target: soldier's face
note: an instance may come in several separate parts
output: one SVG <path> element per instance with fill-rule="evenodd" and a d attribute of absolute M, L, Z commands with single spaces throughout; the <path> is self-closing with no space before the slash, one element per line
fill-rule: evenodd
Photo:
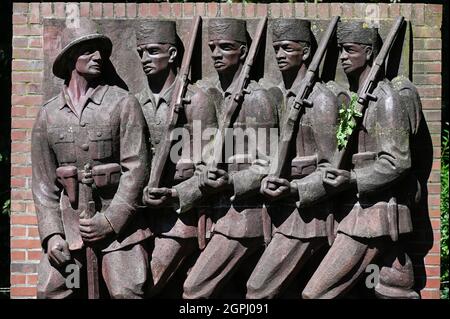
<path fill-rule="evenodd" d="M 297 42 L 293 41 L 284 40 L 282 41 L 277 41 L 273 42 L 273 48 L 274 48 L 279 69 L 283 72 L 285 71 L 296 70 L 300 69 L 300 68 L 309 55 L 309 48 L 305 47 L 301 44 Z"/>
<path fill-rule="evenodd" d="M 244 61 L 247 51 L 247 47 L 239 42 L 230 40 L 211 40 L 208 44 L 212 53 L 212 57 L 215 69 L 219 73 L 234 73 L 239 68 L 240 63 Z"/>
<path fill-rule="evenodd" d="M 86 77 L 91 78 L 95 78 L 101 75 L 103 62 L 102 54 L 99 48 L 94 44 L 86 44 L 81 47 L 78 51 L 76 60 L 75 65 L 75 70 L 80 74 Z"/>
<path fill-rule="evenodd" d="M 369 46 L 360 44 L 352 43 L 344 43 L 339 46 L 340 54 L 339 58 L 344 72 L 348 75 L 362 72 L 367 65 L 371 57 L 372 53 L 372 48 Z"/>
<path fill-rule="evenodd" d="M 147 76 L 154 76 L 162 73 L 168 70 L 170 66 L 170 64 L 175 62 L 176 53 L 176 49 L 172 45 L 168 44 L 157 44 L 146 44 L 138 46 L 137 51 L 140 57 L 142 65 L 144 71 Z"/>

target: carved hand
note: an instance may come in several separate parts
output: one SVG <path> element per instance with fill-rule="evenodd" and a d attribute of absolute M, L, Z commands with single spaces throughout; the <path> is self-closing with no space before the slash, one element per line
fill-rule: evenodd
<path fill-rule="evenodd" d="M 47 249 L 48 257 L 50 261 L 54 266 L 58 267 L 62 266 L 71 260 L 71 257 L 68 243 L 62 238 L 60 234 L 54 234 L 48 241 L 47 245 Z"/>
<path fill-rule="evenodd" d="M 347 186 L 356 182 L 356 177 L 354 173 L 355 172 L 350 172 L 346 170 L 344 170 L 333 168 L 327 168 L 324 170 L 323 179 L 322 177 L 323 183 L 324 183 L 334 188 L 338 188 L 342 186 Z"/>
<path fill-rule="evenodd" d="M 291 194 L 291 184 L 287 179 L 279 178 L 272 176 L 267 176 L 262 180 L 261 185 L 260 192 L 268 198 L 272 200 L 277 200 L 281 198 L 285 197 Z"/>
<path fill-rule="evenodd" d="M 206 170 L 199 174 L 199 186 L 202 191 L 208 193 L 216 193 L 224 190 L 230 186 L 230 178 L 229 174 L 225 171 L 221 169 L 216 168 L 212 168 Z"/>
<path fill-rule="evenodd" d="M 86 243 L 93 243 L 103 239 L 114 232 L 112 227 L 106 218 L 104 214 L 98 212 L 95 216 L 89 219 L 84 218 L 80 219 L 80 231 L 82 239 Z"/>
<path fill-rule="evenodd" d="M 143 197 L 143 203 L 148 206 L 154 208 L 169 204 L 173 198 L 177 197 L 176 191 L 174 189 L 166 188 L 149 188 L 148 186 L 144 188 Z"/>

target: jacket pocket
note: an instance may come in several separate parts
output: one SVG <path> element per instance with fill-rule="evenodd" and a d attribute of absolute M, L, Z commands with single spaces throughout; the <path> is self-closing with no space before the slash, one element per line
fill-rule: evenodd
<path fill-rule="evenodd" d="M 75 135 L 73 131 L 69 128 L 49 128 L 49 137 L 50 143 L 56 155 L 57 160 L 59 164 L 66 163 L 76 163 Z"/>
<path fill-rule="evenodd" d="M 110 127 L 97 127 L 88 131 L 89 144 L 89 149 L 90 155 L 93 160 L 99 160 L 106 159 L 112 156 L 112 135 Z"/>

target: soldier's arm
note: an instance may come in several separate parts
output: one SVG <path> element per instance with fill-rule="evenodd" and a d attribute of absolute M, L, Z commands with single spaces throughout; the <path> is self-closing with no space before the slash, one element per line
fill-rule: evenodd
<path fill-rule="evenodd" d="M 310 205 L 324 199 L 330 195 L 330 189 L 326 189 L 322 181 L 323 173 L 325 169 L 331 167 L 333 156 L 337 148 L 336 130 L 338 123 L 338 111 L 337 100 L 334 94 L 330 90 L 322 89 L 322 91 L 318 94 L 314 100 L 312 122 L 312 127 L 317 150 L 317 167 L 315 171 L 309 175 L 301 179 L 295 179 L 290 183 L 297 191 L 298 197 L 297 206 L 302 207 Z"/>
<path fill-rule="evenodd" d="M 64 230 L 59 201 L 62 188 L 57 181 L 56 173 L 57 165 L 55 156 L 50 146 L 47 134 L 47 122 L 46 109 L 44 105 L 40 110 L 37 116 L 32 132 L 31 150 L 32 164 L 32 189 L 39 229 L 39 232 L 43 248 L 46 249 L 48 239 L 54 235 L 59 233 L 64 238 Z"/>
<path fill-rule="evenodd" d="M 356 182 L 359 194 L 365 194 L 380 191 L 390 186 L 397 181 L 408 172 L 411 166 L 411 161 L 409 145 L 409 126 L 408 117 L 406 110 L 402 109 L 399 96 L 387 88 L 384 96 L 380 97 L 377 103 L 376 126 L 374 132 L 379 150 L 373 163 L 362 168 L 353 169 L 356 176 Z"/>
<path fill-rule="evenodd" d="M 250 95 L 246 96 L 247 102 L 258 106 L 258 112 L 255 112 L 254 117 L 257 125 L 253 127 L 259 140 L 251 142 L 250 140 L 253 136 L 249 136 L 249 145 L 256 145 L 256 159 L 248 169 L 242 170 L 231 174 L 230 179 L 233 189 L 235 198 L 247 196 L 259 192 L 261 181 L 269 172 L 271 160 L 269 152 L 270 150 L 270 129 L 278 127 L 277 114 L 274 108 L 276 107 L 271 99 L 270 99 L 266 90 L 259 89 L 252 92 Z M 261 141 L 262 136 L 258 132 L 259 127 L 265 129 L 266 137 L 266 141 Z M 265 150 L 263 144 L 265 144 Z"/>
<path fill-rule="evenodd" d="M 142 190 L 148 179 L 148 153 L 147 136 L 144 117 L 139 103 L 135 97 L 128 95 L 121 100 L 119 109 L 120 113 L 120 162 L 122 173 L 117 191 L 113 198 L 109 207 L 105 213 L 105 216 L 113 228 L 115 233 L 119 234 L 126 226 L 136 212 L 137 206 L 142 195 Z"/>
<path fill-rule="evenodd" d="M 206 166 L 212 156 L 213 142 L 213 134 L 209 140 L 194 141 L 194 144 L 202 145 L 200 150 L 198 150 L 194 148 L 191 155 L 195 166 L 195 174 L 190 178 L 174 186 L 175 196 L 177 198 L 175 206 L 179 213 L 183 213 L 188 211 L 194 207 L 203 197 L 203 193 L 200 191 L 198 175 L 207 168 Z M 208 95 L 202 90 L 198 90 L 191 98 L 190 108 L 186 108 L 187 119 L 191 125 L 201 124 L 202 133 L 208 133 L 204 130 L 211 130 L 212 133 L 217 127 L 217 121 L 213 97 Z M 195 136 L 192 138 L 201 138 L 201 136 Z M 202 153 L 200 155 L 195 153 L 199 151 Z"/>

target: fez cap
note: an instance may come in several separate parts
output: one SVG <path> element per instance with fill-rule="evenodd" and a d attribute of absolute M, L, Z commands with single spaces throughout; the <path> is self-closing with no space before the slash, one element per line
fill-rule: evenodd
<path fill-rule="evenodd" d="M 231 40 L 240 42 L 247 43 L 246 30 L 246 21 L 232 18 L 215 18 L 209 20 L 208 28 L 208 32 L 209 40 Z"/>
<path fill-rule="evenodd" d="M 59 78 L 64 79 L 68 76 L 67 71 L 67 65 L 70 54 L 74 49 L 89 41 L 95 43 L 102 52 L 104 58 L 109 58 L 112 50 L 112 42 L 108 37 L 100 33 L 98 26 L 95 22 L 82 16 L 79 22 L 79 27 L 66 27 L 63 31 L 61 36 L 62 50 L 60 51 L 53 64 L 52 70 L 55 76 Z"/>
<path fill-rule="evenodd" d="M 272 29 L 273 41 L 281 41 L 285 40 L 292 41 L 299 41 L 311 43 L 311 25 L 310 21 L 302 19 L 290 18 L 279 18 L 273 20 Z"/>
<path fill-rule="evenodd" d="M 137 45 L 161 43 L 165 43 L 175 45 L 177 44 L 176 27 L 175 21 L 167 20 L 145 20 L 141 22 L 140 21 L 136 29 L 136 35 Z"/>
<path fill-rule="evenodd" d="M 346 43 L 355 43 L 376 46 L 379 37 L 378 33 L 378 29 L 370 27 L 365 23 L 361 22 L 356 22 L 339 22 L 337 29 L 337 38 L 339 44 Z"/>

